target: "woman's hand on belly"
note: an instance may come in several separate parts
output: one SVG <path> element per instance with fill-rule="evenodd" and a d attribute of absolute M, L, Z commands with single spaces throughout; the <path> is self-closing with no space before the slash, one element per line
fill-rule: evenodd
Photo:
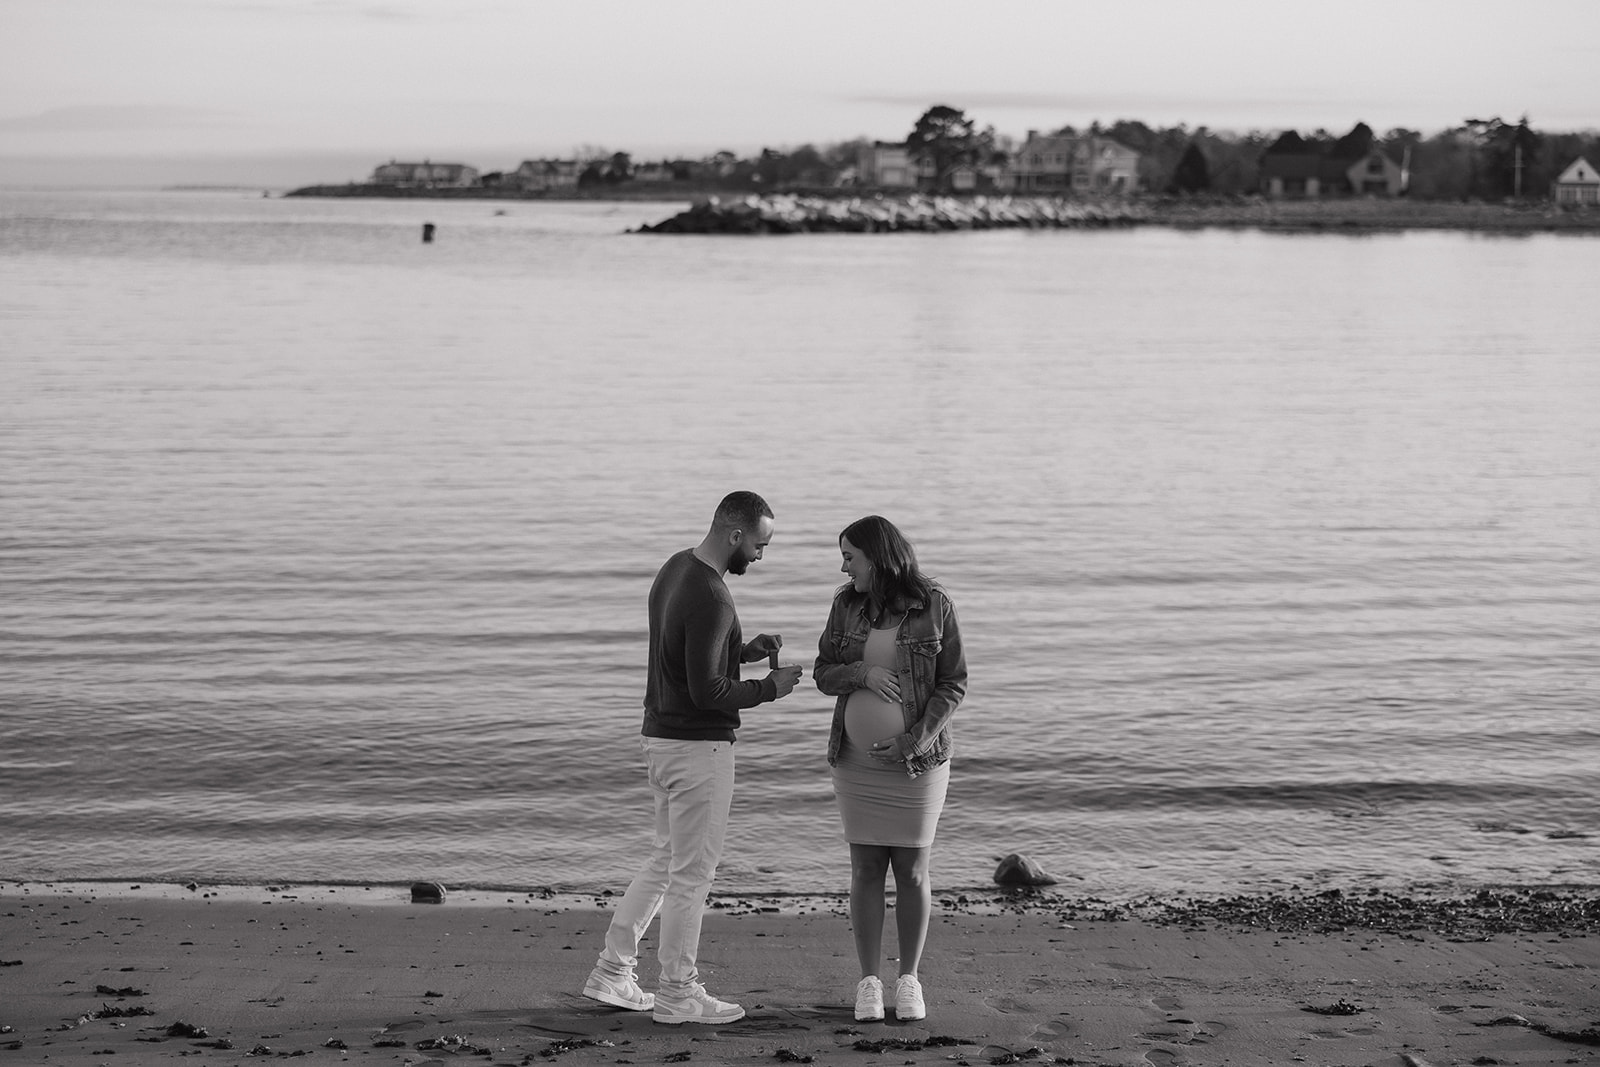
<path fill-rule="evenodd" d="M 874 742 L 870 747 L 868 754 L 873 758 L 883 763 L 892 765 L 905 763 L 906 754 L 903 742 L 904 735 L 898 735 Z"/>
<path fill-rule="evenodd" d="M 882 700 L 898 704 L 901 695 L 898 677 L 892 670 L 879 666 L 872 666 L 867 670 L 863 687 L 879 696 Z"/>

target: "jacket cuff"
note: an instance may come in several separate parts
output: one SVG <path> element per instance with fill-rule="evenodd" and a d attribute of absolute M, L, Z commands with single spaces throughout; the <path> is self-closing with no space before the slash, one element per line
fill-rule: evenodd
<path fill-rule="evenodd" d="M 852 689 L 865 688 L 865 681 L 869 670 L 869 666 L 864 659 L 856 662 L 852 665 L 851 676 Z"/>

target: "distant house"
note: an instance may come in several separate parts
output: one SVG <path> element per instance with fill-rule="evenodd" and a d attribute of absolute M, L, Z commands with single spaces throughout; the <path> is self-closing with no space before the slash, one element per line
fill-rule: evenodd
<path fill-rule="evenodd" d="M 1051 192 L 1055 193 L 1118 194 L 1134 192 L 1138 186 L 1139 153 L 1111 139 L 1097 135 L 1050 134 L 1042 135 L 1036 130 L 1029 130 L 1026 140 L 1011 158 L 1008 169 L 1010 188 L 1019 193 Z"/>
<path fill-rule="evenodd" d="M 1402 166 L 1381 150 L 1374 148 L 1367 155 L 1352 162 L 1345 172 L 1345 179 L 1353 193 L 1363 195 L 1398 196 L 1405 191 L 1406 174 Z"/>
<path fill-rule="evenodd" d="M 392 160 L 388 163 L 380 165 L 376 168 L 371 179 L 372 184 L 412 187 L 470 187 L 479 184 L 479 173 L 477 169 L 463 164 L 423 162 L 419 163 L 403 163 Z"/>
<path fill-rule="evenodd" d="M 632 172 L 632 179 L 637 182 L 648 183 L 663 183 L 677 180 L 677 173 L 671 165 L 665 162 L 637 164 Z"/>
<path fill-rule="evenodd" d="M 954 165 L 950 170 L 947 176 L 950 189 L 960 192 L 969 192 L 977 188 L 979 183 L 979 171 L 977 167 L 970 163 L 961 162 Z M 937 174 L 929 174 L 928 180 L 937 182 Z M 927 170 L 934 170 L 929 159 Z"/>
<path fill-rule="evenodd" d="M 1263 154 L 1260 165 L 1260 180 L 1263 192 L 1271 198 L 1317 198 L 1327 194 L 1327 186 L 1337 182 L 1342 178 L 1343 168 L 1335 165 L 1318 151 L 1283 152 Z"/>
<path fill-rule="evenodd" d="M 920 156 L 913 161 L 914 184 L 924 189 L 944 188 L 959 193 L 986 191 L 1008 188 L 1004 153 L 990 153 L 985 159 L 977 162 L 957 162 L 951 165 L 945 174 L 945 182 L 941 185 L 935 160 L 929 155 Z"/>
<path fill-rule="evenodd" d="M 1406 177 L 1404 168 L 1372 143 L 1371 130 L 1358 123 L 1350 134 L 1336 141 L 1303 139 L 1293 131 L 1286 132 L 1264 152 L 1260 162 L 1261 191 L 1271 198 L 1317 198 L 1354 195 L 1396 196 L 1404 192 Z"/>
<path fill-rule="evenodd" d="M 1558 176 L 1554 184 L 1554 195 L 1557 203 L 1564 205 L 1600 206 L 1600 172 L 1583 157 L 1579 157 Z"/>
<path fill-rule="evenodd" d="M 529 191 L 576 187 L 581 166 L 577 160 L 564 160 L 544 159 L 523 161 L 516 170 L 507 175 L 503 182 Z"/>
<path fill-rule="evenodd" d="M 876 141 L 869 145 L 862 145 L 858 151 L 857 170 L 859 184 L 887 188 L 907 188 L 916 184 L 917 173 L 904 142 L 888 142 Z"/>
<path fill-rule="evenodd" d="M 972 163 L 958 162 L 950 166 L 945 176 L 947 181 L 944 187 L 957 192 L 971 192 L 979 186 L 980 171 Z M 914 184 L 925 189 L 932 189 L 940 187 L 937 163 L 931 155 L 920 155 L 911 162 L 911 169 L 914 176 Z"/>

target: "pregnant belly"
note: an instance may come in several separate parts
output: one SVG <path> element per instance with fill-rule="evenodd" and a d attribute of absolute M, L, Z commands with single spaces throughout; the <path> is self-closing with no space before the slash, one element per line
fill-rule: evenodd
<path fill-rule="evenodd" d="M 884 700 L 875 693 L 865 689 L 852 692 L 845 708 L 845 731 L 850 740 L 856 745 L 864 748 L 877 741 L 900 735 L 905 732 L 903 716 L 899 703 Z"/>

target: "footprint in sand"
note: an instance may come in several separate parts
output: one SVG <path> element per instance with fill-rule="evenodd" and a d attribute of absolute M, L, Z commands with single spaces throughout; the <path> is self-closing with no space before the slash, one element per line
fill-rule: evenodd
<path fill-rule="evenodd" d="M 1036 1026 L 1026 1039 L 1029 1043 L 1042 1044 L 1068 1036 L 1070 1026 L 1068 1018 L 1063 1017 L 1053 1021 Z"/>
<path fill-rule="evenodd" d="M 1137 1035 L 1140 1040 L 1183 1046 L 1203 1046 L 1209 1044 L 1225 1027 L 1215 1022 L 1203 1024 L 1185 1019 L 1175 1019 L 1161 1026 L 1149 1029 Z"/>
<path fill-rule="evenodd" d="M 1153 1024 L 1137 1036 L 1142 1040 L 1181 1045 L 1204 1045 L 1228 1027 L 1223 1024 L 1215 1022 L 1202 1023 L 1180 1015 L 1182 1004 L 1178 997 L 1168 994 L 1163 994 L 1150 999 L 1151 1005 L 1165 1014 L 1165 1019 Z"/>
<path fill-rule="evenodd" d="M 776 1016 L 765 1013 L 758 1009 L 739 1022 L 738 1027 L 741 1032 L 761 1031 L 766 1032 L 795 1031 L 808 1031 L 814 1028 L 794 1016 L 799 1014 L 786 1010 Z"/>
<path fill-rule="evenodd" d="M 1172 1020 L 1167 1023 L 1147 1029 L 1137 1035 L 1140 1040 L 1180 1045 L 1188 1045 L 1195 1044 L 1199 1029 L 1198 1025 L 1187 1020 Z"/>
<path fill-rule="evenodd" d="M 1039 1005 L 1029 1001 L 1003 996 L 983 997 L 982 1002 L 984 1006 L 1002 1014 L 1023 1014 L 1038 1013 L 1041 1009 Z"/>
<path fill-rule="evenodd" d="M 382 1029 L 381 1034 L 389 1034 L 417 1029 L 429 1025 L 422 1019 L 411 1019 L 388 1024 Z"/>

